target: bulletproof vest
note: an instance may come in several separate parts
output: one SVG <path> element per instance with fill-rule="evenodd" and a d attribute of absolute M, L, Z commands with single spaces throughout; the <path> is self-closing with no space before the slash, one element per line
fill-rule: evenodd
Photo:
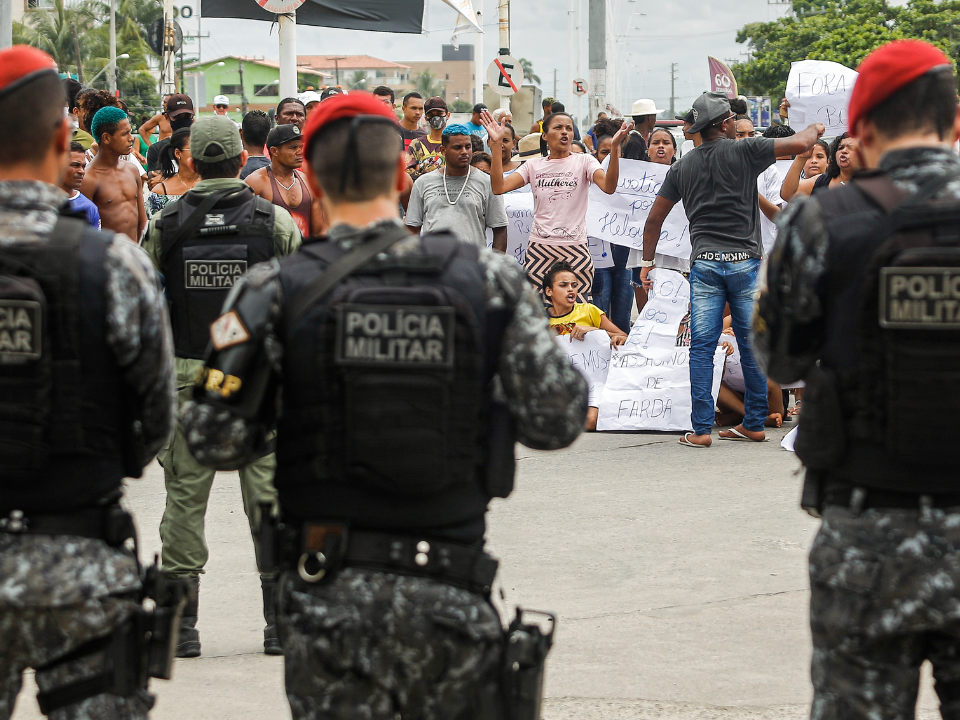
<path fill-rule="evenodd" d="M 59 511 L 91 506 L 120 488 L 124 474 L 139 475 L 141 468 L 125 474 L 124 390 L 122 372 L 106 341 L 106 246 L 103 236 L 78 219 L 60 218 L 46 244 L 30 243 L 0 245 L 0 460 L 0 511 Z"/>
<path fill-rule="evenodd" d="M 187 194 L 180 201 L 166 206 L 157 225 L 161 230 L 161 272 L 165 275 L 176 357 L 202 359 L 208 344 L 210 324 L 218 317 L 227 295 L 239 278 L 253 265 L 274 257 L 274 232 L 275 206 L 253 194 L 249 188 L 232 189 L 207 195 Z"/>
<path fill-rule="evenodd" d="M 852 186 L 818 196 L 834 250 L 827 260 L 832 281 L 826 295 L 828 319 L 820 365 L 811 372 L 804 407 L 797 452 L 807 465 L 823 465 L 837 480 L 901 491 L 954 492 L 957 484 L 950 474 L 960 460 L 960 445 L 943 442 L 936 431 L 937 420 L 960 399 L 960 199 L 931 199 L 952 177 L 936 177 L 909 198 L 883 175 L 875 174 L 855 181 Z"/>
<path fill-rule="evenodd" d="M 447 234 L 423 237 L 417 249 L 394 255 L 381 254 L 342 281 L 326 298 L 309 307 L 291 327 L 283 327 L 283 403 L 278 425 L 276 486 L 285 512 L 297 518 L 343 518 L 368 529 L 429 529 L 482 520 L 491 495 L 508 495 L 513 478 L 513 437 L 502 443 L 504 413 L 490 401 L 503 331 L 513 309 L 493 314 L 486 309 L 484 276 L 478 261 L 478 249 Z M 345 252 L 336 243 L 322 242 L 306 246 L 295 256 L 281 260 L 280 280 L 286 301 Z M 493 466 L 510 487 L 490 487 L 488 470 Z"/>

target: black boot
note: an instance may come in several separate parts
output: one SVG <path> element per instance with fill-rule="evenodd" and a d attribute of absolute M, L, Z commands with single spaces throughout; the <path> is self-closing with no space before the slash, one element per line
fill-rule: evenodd
<path fill-rule="evenodd" d="M 201 645 L 196 625 L 198 618 L 198 607 L 199 577 L 188 578 L 188 588 L 187 601 L 181 618 L 176 656 L 180 658 L 192 658 L 201 656 Z"/>
<path fill-rule="evenodd" d="M 277 579 L 261 576 L 261 581 L 263 600 L 263 611 L 266 624 L 264 631 L 264 652 L 268 655 L 282 655 L 283 651 L 279 640 L 276 625 L 276 611 Z"/>

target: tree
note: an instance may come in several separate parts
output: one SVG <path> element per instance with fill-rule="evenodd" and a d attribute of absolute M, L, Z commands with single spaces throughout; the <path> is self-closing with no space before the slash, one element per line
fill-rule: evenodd
<path fill-rule="evenodd" d="M 457 98 L 452 103 L 449 108 L 451 112 L 460 113 L 472 112 L 473 104 L 468 101 L 468 100 Z"/>
<path fill-rule="evenodd" d="M 519 62 L 523 71 L 524 77 L 525 80 L 538 85 L 542 83 L 541 79 L 534 71 L 533 66 L 531 61 L 525 58 L 519 58 Z"/>
<path fill-rule="evenodd" d="M 792 14 L 773 22 L 748 24 L 737 33 L 737 42 L 748 44 L 752 57 L 748 62 L 736 64 L 732 67 L 742 93 L 754 95 L 769 95 L 777 100 L 784 95 L 791 62 L 804 59 L 835 61 L 853 69 L 874 49 L 887 42 L 902 38 L 923 39 L 940 47 L 956 62 L 960 53 L 960 33 L 954 38 L 953 26 L 960 18 L 960 1 L 911 0 L 904 6 L 894 7 L 881 0 L 860 0 L 834 1 L 818 6 L 808 0 L 794 0 Z"/>
<path fill-rule="evenodd" d="M 368 81 L 365 71 L 359 70 L 353 73 L 347 80 L 348 89 L 364 90 L 368 89 Z"/>
<path fill-rule="evenodd" d="M 414 78 L 414 86 L 416 91 L 426 98 L 437 96 L 445 98 L 445 85 L 443 81 L 428 68 L 417 74 Z"/>
<path fill-rule="evenodd" d="M 64 0 L 54 0 L 53 7 L 29 9 L 25 14 L 23 24 L 18 27 L 18 40 L 23 41 L 48 53 L 57 64 L 60 71 L 66 73 L 71 72 L 77 74 L 82 83 L 85 54 L 89 58 L 90 45 L 89 40 L 97 22 L 94 5 L 90 2 L 68 3 Z"/>

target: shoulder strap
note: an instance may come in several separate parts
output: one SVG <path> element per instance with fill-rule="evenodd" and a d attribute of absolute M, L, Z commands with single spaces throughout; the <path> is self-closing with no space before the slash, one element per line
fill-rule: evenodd
<path fill-rule="evenodd" d="M 206 197 L 194 211 L 182 221 L 176 231 L 168 241 L 164 242 L 161 251 L 163 255 L 167 255 L 186 239 L 194 233 L 203 221 L 207 213 L 221 200 L 227 196 L 237 191 L 233 188 L 211 193 Z"/>
<path fill-rule="evenodd" d="M 410 235 L 404 227 L 392 228 L 381 237 L 362 244 L 334 262 L 323 272 L 294 294 L 284 310 L 284 324 L 289 332 L 307 311 L 311 307 L 326 296 L 331 291 L 345 278 L 391 246 Z"/>
<path fill-rule="evenodd" d="M 907 192 L 897 187 L 889 176 L 882 174 L 871 174 L 865 177 L 854 178 L 853 184 L 889 215 L 902 202 L 909 196 Z"/>

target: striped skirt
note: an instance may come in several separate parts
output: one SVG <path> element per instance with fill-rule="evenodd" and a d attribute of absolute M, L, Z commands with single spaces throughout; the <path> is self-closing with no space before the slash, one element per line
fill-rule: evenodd
<path fill-rule="evenodd" d="M 526 250 L 524 266 L 528 279 L 540 294 L 545 303 L 547 302 L 542 286 L 544 278 L 556 262 L 564 261 L 569 264 L 580 283 L 577 302 L 590 302 L 594 271 L 591 253 L 587 244 L 573 245 L 550 245 L 537 242 L 531 239 Z"/>

